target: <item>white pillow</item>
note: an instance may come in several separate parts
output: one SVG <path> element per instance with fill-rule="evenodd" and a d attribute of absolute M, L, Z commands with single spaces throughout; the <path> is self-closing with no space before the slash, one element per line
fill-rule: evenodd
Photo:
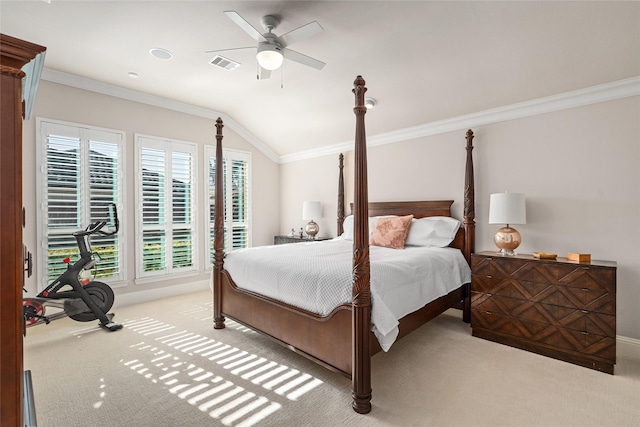
<path fill-rule="evenodd" d="M 341 236 L 339 236 L 347 240 L 353 240 L 353 238 L 354 220 L 353 215 L 349 215 L 344 219 L 343 224 L 343 232 Z"/>
<path fill-rule="evenodd" d="M 417 219 L 413 219 L 406 242 L 407 247 L 408 246 L 446 247 L 453 241 L 460 226 L 460 221 L 454 218 L 441 216 L 433 216 Z"/>
<path fill-rule="evenodd" d="M 340 237 L 347 240 L 353 240 L 354 236 L 354 219 L 353 215 L 349 215 L 344 219 L 343 224 L 343 233 Z M 388 215 L 382 216 L 369 217 L 369 236 L 370 238 L 374 230 L 379 219 L 384 218 L 395 216 L 396 215 Z"/>

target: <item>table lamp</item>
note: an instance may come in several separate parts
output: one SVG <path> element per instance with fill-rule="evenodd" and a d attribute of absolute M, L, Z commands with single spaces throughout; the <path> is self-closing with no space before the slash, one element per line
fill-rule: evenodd
<path fill-rule="evenodd" d="M 321 201 L 303 201 L 303 219 L 311 221 L 305 226 L 305 231 L 310 239 L 315 239 L 315 237 L 319 231 L 319 225 L 313 219 L 320 219 L 322 216 Z"/>
<path fill-rule="evenodd" d="M 496 246 L 500 249 L 499 254 L 503 256 L 512 256 L 516 254 L 515 249 L 521 244 L 521 234 L 509 225 L 514 224 L 526 224 L 525 196 L 521 193 L 504 193 L 490 194 L 489 224 L 505 224 L 506 226 L 499 229 L 495 235 L 494 240 Z"/>

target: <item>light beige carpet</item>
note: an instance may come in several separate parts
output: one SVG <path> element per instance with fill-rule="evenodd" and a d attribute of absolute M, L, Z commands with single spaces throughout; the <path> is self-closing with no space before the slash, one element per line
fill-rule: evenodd
<path fill-rule="evenodd" d="M 115 318 L 126 326 L 121 331 L 107 332 L 98 328 L 96 322 L 80 323 L 65 319 L 28 329 L 25 341 L 25 369 L 32 370 L 38 425 L 42 427 L 133 426 L 410 426 L 640 426 L 640 362 L 620 358 L 613 376 L 472 337 L 469 326 L 454 315 L 444 314 L 396 343 L 389 352 L 373 357 L 373 409 L 369 415 L 355 414 L 350 407 L 350 383 L 346 378 L 322 368 L 261 336 L 229 321 L 225 330 L 213 330 L 211 294 L 207 291 L 118 309 Z"/>

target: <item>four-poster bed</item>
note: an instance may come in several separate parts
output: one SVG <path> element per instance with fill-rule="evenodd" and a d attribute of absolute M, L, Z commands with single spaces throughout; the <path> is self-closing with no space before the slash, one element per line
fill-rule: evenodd
<path fill-rule="evenodd" d="M 359 75 L 354 83 L 356 125 L 355 146 L 355 163 L 353 216 L 352 279 L 351 302 L 339 305 L 326 315 L 320 315 L 237 286 L 230 274 L 224 267 L 223 215 L 215 214 L 214 233 L 214 264 L 213 275 L 214 329 L 225 328 L 225 316 L 268 336 L 292 350 L 332 370 L 352 379 L 352 408 L 359 413 L 368 413 L 371 409 L 371 356 L 382 348 L 372 333 L 371 313 L 372 309 L 369 217 L 388 215 L 401 216 L 411 214 L 416 218 L 436 216 L 450 217 L 452 200 L 409 202 L 368 202 L 366 144 L 364 117 L 366 110 L 364 104 L 365 82 Z M 398 339 L 451 307 L 462 305 L 464 321 L 469 322 L 470 302 L 468 283 L 464 284 L 426 304 L 421 308 L 399 319 Z M 450 246 L 459 249 L 468 263 L 474 244 L 475 225 L 472 150 L 473 133 L 468 130 L 464 198 L 464 217 L 462 224 Z M 218 118 L 217 125 L 215 207 L 223 206 L 222 175 L 222 120 Z M 344 221 L 343 156 L 340 154 L 338 202 L 338 235 L 342 234 Z"/>

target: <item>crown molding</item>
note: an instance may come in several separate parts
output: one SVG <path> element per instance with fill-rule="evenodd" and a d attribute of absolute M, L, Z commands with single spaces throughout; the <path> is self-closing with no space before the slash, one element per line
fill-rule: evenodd
<path fill-rule="evenodd" d="M 433 122 L 367 137 L 367 146 L 372 147 L 481 126 L 521 118 L 634 96 L 640 95 L 640 76 L 630 78 L 523 102 Z M 330 155 L 353 150 L 353 140 L 280 156 L 254 135 L 232 118 L 224 113 L 117 86 L 62 72 L 44 68 L 41 78 L 48 81 L 133 101 L 147 104 L 214 120 L 220 116 L 226 125 L 271 160 L 276 163 L 288 163 Z"/>
<path fill-rule="evenodd" d="M 640 76 L 630 78 L 524 102 L 424 124 L 399 130 L 367 137 L 367 146 L 370 147 L 394 143 L 453 131 L 464 130 L 480 126 L 552 112 L 633 96 L 640 96 Z M 353 141 L 347 141 L 342 143 L 335 144 L 319 148 L 281 156 L 280 163 L 286 163 L 309 159 L 353 150 Z"/>
<path fill-rule="evenodd" d="M 43 80 L 119 98 L 163 108 L 213 120 L 219 117 L 223 119 L 223 123 L 274 162 L 280 163 L 279 156 L 259 139 L 227 114 L 154 95 L 141 92 L 59 71 L 44 68 L 41 76 Z"/>

